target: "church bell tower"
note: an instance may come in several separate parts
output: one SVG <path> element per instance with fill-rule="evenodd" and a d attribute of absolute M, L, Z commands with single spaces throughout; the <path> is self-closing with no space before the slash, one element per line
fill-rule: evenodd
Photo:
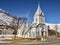
<path fill-rule="evenodd" d="M 34 23 L 39 24 L 40 23 L 44 24 L 45 23 L 44 14 L 41 9 L 39 4 L 38 2 L 38 7 L 35 13 L 34 18 Z"/>

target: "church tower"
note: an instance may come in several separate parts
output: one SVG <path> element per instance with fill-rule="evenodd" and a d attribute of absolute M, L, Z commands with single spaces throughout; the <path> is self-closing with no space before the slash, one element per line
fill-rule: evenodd
<path fill-rule="evenodd" d="M 45 20 L 44 18 L 44 14 L 41 9 L 39 4 L 38 2 L 38 7 L 35 13 L 34 18 L 34 23 L 39 24 L 40 23 L 44 24 Z"/>

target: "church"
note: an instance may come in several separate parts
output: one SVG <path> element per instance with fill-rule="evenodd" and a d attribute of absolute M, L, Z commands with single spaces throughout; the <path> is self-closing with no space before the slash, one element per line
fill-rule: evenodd
<path fill-rule="evenodd" d="M 45 23 L 45 18 L 44 14 L 41 9 L 39 3 L 36 11 L 34 15 L 34 21 L 30 23 L 22 24 L 20 28 L 19 26 L 19 29 L 17 31 L 17 35 L 18 37 L 29 38 L 38 38 L 42 36 L 48 36 L 48 28 L 46 24 Z"/>
<path fill-rule="evenodd" d="M 45 17 L 43 11 L 41 10 L 40 5 L 38 3 L 36 11 L 35 10 L 34 19 L 33 22 L 30 23 L 21 23 L 21 19 L 18 26 L 18 24 L 17 35 L 15 36 L 22 37 L 22 38 L 39 38 L 43 36 L 50 36 L 49 34 L 51 34 L 52 33 L 52 29 L 54 31 L 54 34 L 56 34 L 56 32 L 58 32 L 60 36 L 60 23 L 59 24 L 51 24 L 51 23 L 47 23 L 45 22 Z M 17 26 L 18 18 L 15 17 L 15 16 L 11 15 L 10 13 L 5 11 L 6 10 L 0 9 L 0 37 L 4 36 L 7 37 L 7 36 L 14 36 L 13 33 L 15 30 Z M 50 30 L 48 30 L 48 25 Z M 12 27 L 14 26 L 15 28 Z M 58 29 L 56 30 L 56 29 Z M 49 31 L 51 31 L 49 32 Z M 55 35 L 55 36 L 57 36 Z"/>

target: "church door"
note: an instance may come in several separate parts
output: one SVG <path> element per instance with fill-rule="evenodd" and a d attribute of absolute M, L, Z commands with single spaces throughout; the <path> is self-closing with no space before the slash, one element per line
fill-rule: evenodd
<path fill-rule="evenodd" d="M 44 31 L 42 31 L 42 36 L 44 36 Z"/>

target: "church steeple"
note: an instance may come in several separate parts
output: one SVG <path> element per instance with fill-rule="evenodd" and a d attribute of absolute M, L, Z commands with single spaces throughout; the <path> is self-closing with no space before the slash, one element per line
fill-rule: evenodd
<path fill-rule="evenodd" d="M 44 23 L 45 22 L 44 15 L 44 14 L 41 9 L 39 4 L 38 2 L 38 6 L 34 16 L 34 23 L 40 24 L 38 23 Z"/>
<path fill-rule="evenodd" d="M 35 13 L 35 15 L 40 15 L 42 12 L 42 16 L 44 16 L 44 15 L 40 7 L 39 3 L 38 2 L 38 7 Z"/>

